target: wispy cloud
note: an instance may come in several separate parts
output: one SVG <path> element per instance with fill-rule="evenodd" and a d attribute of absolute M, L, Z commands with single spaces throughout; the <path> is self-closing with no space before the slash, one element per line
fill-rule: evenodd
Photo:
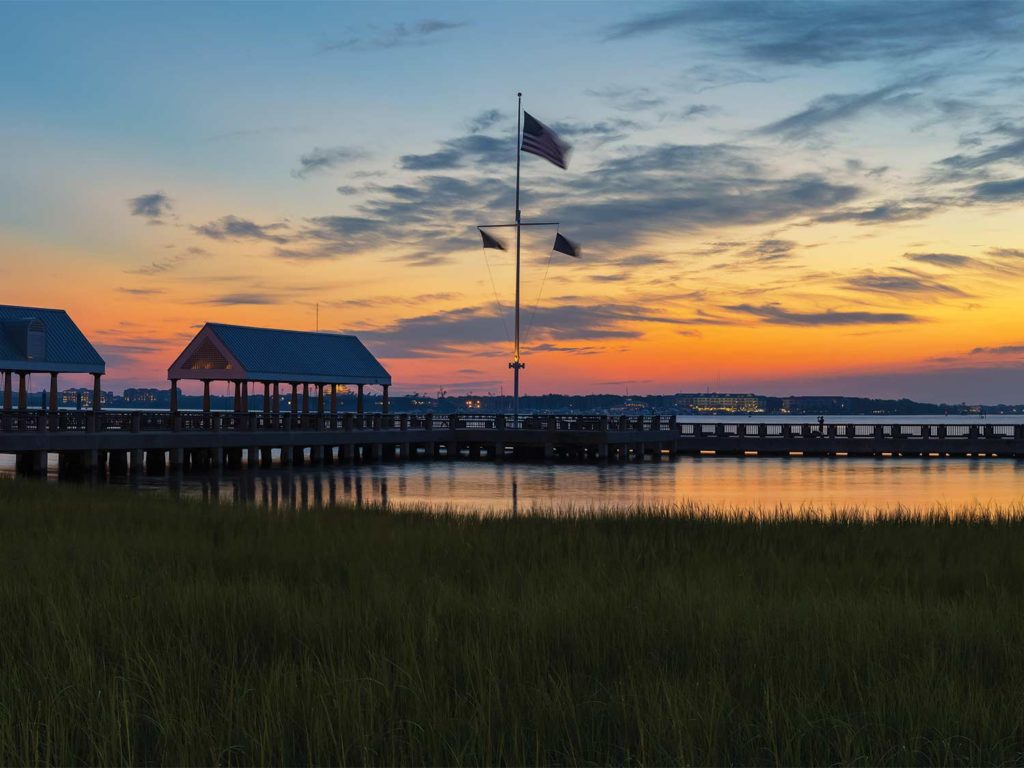
<path fill-rule="evenodd" d="M 462 23 L 438 19 L 424 19 L 413 23 L 399 23 L 387 28 L 370 28 L 363 32 L 338 40 L 322 44 L 319 49 L 324 52 L 356 52 L 424 45 L 446 32 L 466 26 Z"/>
<path fill-rule="evenodd" d="M 776 135 L 789 140 L 805 138 L 820 131 L 824 127 L 850 121 L 866 111 L 874 109 L 906 108 L 920 93 L 920 87 L 927 81 L 917 79 L 890 85 L 863 93 L 829 94 L 814 100 L 803 110 L 759 129 L 762 134 Z"/>
<path fill-rule="evenodd" d="M 304 178 L 313 173 L 324 171 L 367 158 L 369 154 L 364 150 L 354 147 L 334 147 L 326 148 L 316 147 L 310 152 L 299 157 L 299 168 L 292 171 L 292 175 L 297 178 Z"/>
<path fill-rule="evenodd" d="M 919 322 L 919 318 L 911 314 L 899 312 L 848 311 L 828 310 L 821 312 L 810 312 L 790 310 L 776 303 L 760 305 L 742 304 L 723 307 L 728 310 L 751 315 L 771 324 L 794 326 L 844 326 L 878 324 L 902 324 Z"/>
<path fill-rule="evenodd" d="M 228 215 L 204 225 L 192 227 L 197 233 L 209 238 L 217 240 L 263 240 L 284 245 L 290 239 L 281 232 L 288 228 L 284 222 L 261 225 L 234 215 Z"/>
<path fill-rule="evenodd" d="M 588 90 L 587 94 L 603 100 L 613 108 L 618 110 L 632 112 L 656 108 L 665 104 L 667 100 L 647 87 L 606 86 L 602 88 Z"/>
<path fill-rule="evenodd" d="M 617 40 L 670 32 L 687 35 L 726 51 L 731 50 L 753 62 L 781 65 L 817 65 L 870 60 L 912 60 L 937 53 L 1021 42 L 1019 24 L 1024 8 L 1016 2 L 962 2 L 958 0 L 933 0 L 929 2 L 890 2 L 882 0 L 819 3 L 808 0 L 768 3 L 757 0 L 735 0 L 731 2 L 705 1 L 687 2 L 667 11 L 642 14 L 607 28 L 606 39 Z"/>

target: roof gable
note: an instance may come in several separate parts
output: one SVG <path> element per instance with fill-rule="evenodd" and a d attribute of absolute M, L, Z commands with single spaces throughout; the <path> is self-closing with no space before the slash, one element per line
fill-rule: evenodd
<path fill-rule="evenodd" d="M 70 372 L 105 373 L 105 362 L 64 310 L 56 309 L 0 305 L 0 369 L 46 372 Z"/>
<path fill-rule="evenodd" d="M 391 376 L 356 336 L 331 333 L 296 331 L 207 323 L 170 368 L 168 374 L 171 379 L 236 379 L 318 383 L 391 384 Z M 221 355 L 228 366 L 215 367 L 217 352 Z"/>

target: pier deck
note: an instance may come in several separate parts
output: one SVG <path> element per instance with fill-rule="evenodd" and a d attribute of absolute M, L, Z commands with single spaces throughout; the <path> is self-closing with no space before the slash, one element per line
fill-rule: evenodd
<path fill-rule="evenodd" d="M 685 454 L 771 456 L 817 456 L 1024 457 L 1024 425 L 931 424 L 829 424 L 825 426 L 735 422 L 689 423 L 672 417 L 540 416 L 513 417 L 481 414 L 447 416 L 370 414 L 163 413 L 142 411 L 84 412 L 1 411 L 0 416 L 0 453 L 17 455 L 18 470 L 29 474 L 45 471 L 48 453 L 58 453 L 62 469 L 120 472 L 160 472 L 167 468 L 200 469 L 218 466 L 258 466 L 429 458 L 464 458 L 500 460 L 623 461 Z"/>

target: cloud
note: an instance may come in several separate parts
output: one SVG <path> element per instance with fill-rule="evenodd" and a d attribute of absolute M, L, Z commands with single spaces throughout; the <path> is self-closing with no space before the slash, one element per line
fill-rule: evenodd
<path fill-rule="evenodd" d="M 481 347 L 498 349 L 509 342 L 506 324 L 491 308 L 476 306 L 441 311 L 402 319 L 383 327 L 369 327 L 356 330 L 360 337 L 386 357 L 431 357 L 455 352 L 472 350 L 479 355 Z M 531 318 L 523 321 L 529 333 L 527 341 L 532 344 L 636 338 L 644 333 L 638 325 L 651 323 L 677 325 L 681 322 L 667 317 L 658 309 L 611 302 L 565 303 L 537 307 Z"/>
<path fill-rule="evenodd" d="M 868 274 L 850 277 L 844 280 L 846 286 L 855 290 L 902 296 L 910 294 L 922 294 L 952 297 L 965 297 L 970 295 L 953 286 L 945 284 L 929 277 L 907 271 L 903 271 L 899 273 L 883 274 Z"/>
<path fill-rule="evenodd" d="M 836 183 L 816 174 L 804 174 L 788 177 L 776 175 L 755 158 L 749 150 L 729 145 L 665 145 L 629 150 L 611 158 L 549 197 L 555 218 L 579 232 L 586 232 L 587 239 L 611 246 L 628 246 L 654 233 L 678 233 L 712 227 L 759 224 L 786 220 L 797 216 L 821 213 L 852 201 L 861 194 L 858 186 Z"/>
<path fill-rule="evenodd" d="M 1020 43 L 1019 22 L 1024 11 L 1020 4 L 1004 2 L 962 2 L 958 0 L 933 0 L 929 2 L 890 2 L 883 0 L 817 3 L 809 0 L 769 3 L 752 0 L 728 2 L 708 1 L 686 3 L 667 11 L 643 14 L 606 28 L 606 40 L 620 40 L 667 32 L 678 32 L 718 47 L 733 50 L 752 62 L 779 65 L 823 65 L 854 61 L 915 60 L 935 52 Z"/>
<path fill-rule="evenodd" d="M 960 171 L 981 169 L 1007 161 L 1018 163 L 1024 163 L 1024 130 L 1003 128 L 1000 132 L 1010 132 L 1016 137 L 1011 141 L 995 145 L 982 152 L 971 155 L 959 154 L 947 157 L 940 161 L 941 165 L 952 171 Z"/>
<path fill-rule="evenodd" d="M 764 239 L 744 251 L 742 255 L 746 256 L 757 262 L 767 263 L 788 260 L 794 255 L 794 251 L 798 244 L 794 241 L 781 239 Z"/>
<path fill-rule="evenodd" d="M 655 94 L 649 87 L 632 87 L 608 86 L 600 89 L 591 89 L 586 91 L 587 94 L 603 100 L 615 109 L 622 111 L 634 112 L 661 106 L 666 103 L 666 99 Z"/>
<path fill-rule="evenodd" d="M 741 304 L 723 307 L 725 309 L 755 316 L 770 324 L 793 326 L 843 326 L 873 324 L 898 324 L 919 322 L 919 318 L 910 314 L 894 312 L 847 311 L 827 310 L 823 312 L 804 312 L 788 310 L 776 303 L 757 306 L 749 304 Z"/>
<path fill-rule="evenodd" d="M 313 173 L 323 171 L 366 158 L 368 154 L 362 149 L 351 147 L 339 147 L 325 148 L 315 147 L 312 151 L 301 156 L 299 160 L 300 167 L 292 172 L 294 178 L 304 178 Z"/>
<path fill-rule="evenodd" d="M 149 288 L 136 288 L 120 287 L 116 289 L 119 292 L 134 296 L 146 296 L 163 294 L 165 292 L 161 289 Z"/>
<path fill-rule="evenodd" d="M 157 260 L 141 267 L 125 270 L 126 274 L 144 275 L 148 276 L 165 273 L 175 269 L 181 266 L 188 260 L 188 256 L 179 255 L 175 255 L 165 259 Z"/>
<path fill-rule="evenodd" d="M 1020 249 L 1002 248 L 989 248 L 987 254 L 993 257 L 1003 259 L 1024 259 L 1024 250 Z"/>
<path fill-rule="evenodd" d="M 277 294 L 268 292 L 235 292 L 209 297 L 194 303 L 225 306 L 244 305 L 271 305 L 280 303 L 281 296 Z"/>
<path fill-rule="evenodd" d="M 935 266 L 946 267 L 950 268 L 968 266 L 976 261 L 970 257 L 956 254 L 942 253 L 905 253 L 903 257 L 916 262 L 929 264 Z"/>
<path fill-rule="evenodd" d="M 498 138 L 477 133 L 473 133 L 442 143 L 444 148 L 433 153 L 404 155 L 399 158 L 399 164 L 402 169 L 414 171 L 428 171 L 454 169 L 469 164 L 476 166 L 512 162 L 515 154 L 515 144 L 506 138 Z"/>
<path fill-rule="evenodd" d="M 828 94 L 813 101 L 803 110 L 759 129 L 759 133 L 779 136 L 788 140 L 802 139 L 817 132 L 825 126 L 840 122 L 847 122 L 869 109 L 903 108 L 919 94 L 914 89 L 926 81 L 918 79 L 888 86 L 864 93 Z"/>
<path fill-rule="evenodd" d="M 635 121 L 621 118 L 588 123 L 561 121 L 554 122 L 550 127 L 561 137 L 574 140 L 588 140 L 597 147 L 602 145 L 627 138 L 631 132 L 642 128 L 641 124 Z"/>
<path fill-rule="evenodd" d="M 468 129 L 470 133 L 478 133 L 488 129 L 497 123 L 506 118 L 506 115 L 498 109 L 490 109 L 481 112 L 469 121 Z"/>
<path fill-rule="evenodd" d="M 852 222 L 863 225 L 909 221 L 925 218 L 953 204 L 953 199 L 936 197 L 924 197 L 919 199 L 910 199 L 902 201 L 890 201 L 870 207 L 858 208 L 842 208 L 817 216 L 816 221 L 821 223 Z"/>
<path fill-rule="evenodd" d="M 156 192 L 142 195 L 129 199 L 128 204 L 131 215 L 143 217 L 149 219 L 151 223 L 160 223 L 164 217 L 172 212 L 173 208 L 172 200 L 162 192 Z"/>
<path fill-rule="evenodd" d="M 1024 345 L 1003 345 L 1005 346 L 987 347 L 976 347 L 970 351 L 969 355 L 1020 355 L 1024 354 Z"/>
<path fill-rule="evenodd" d="M 410 24 L 399 23 L 385 29 L 372 28 L 365 33 L 354 35 L 344 39 L 322 44 L 319 49 L 323 52 L 361 52 L 427 44 L 441 33 L 463 27 L 466 24 L 437 19 L 425 19 Z"/>
<path fill-rule="evenodd" d="M 971 191 L 971 198 L 972 202 L 989 203 L 1011 202 L 1024 199 L 1024 177 L 1010 180 L 985 182 L 974 186 Z"/>
<path fill-rule="evenodd" d="M 287 229 L 287 225 L 283 223 L 277 223 L 265 225 L 259 225 L 251 221 L 232 215 L 228 215 L 219 219 L 200 226 L 192 227 L 196 232 L 209 238 L 217 240 L 244 240 L 248 239 L 263 240 L 275 243 L 282 244 L 289 242 L 289 238 L 277 232 L 283 229 Z"/>

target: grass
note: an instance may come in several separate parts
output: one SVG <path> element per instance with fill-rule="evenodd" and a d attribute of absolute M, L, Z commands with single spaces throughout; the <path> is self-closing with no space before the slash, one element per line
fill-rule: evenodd
<path fill-rule="evenodd" d="M 674 518 L 656 514 L 488 519 L 336 508 L 280 513 L 241 507 L 213 507 L 115 491 L 0 480 L 0 764 L 683 764 L 1004 764 L 1024 761 L 1024 518 L 989 514 L 863 519 L 852 516 L 728 518 L 697 508 Z"/>

